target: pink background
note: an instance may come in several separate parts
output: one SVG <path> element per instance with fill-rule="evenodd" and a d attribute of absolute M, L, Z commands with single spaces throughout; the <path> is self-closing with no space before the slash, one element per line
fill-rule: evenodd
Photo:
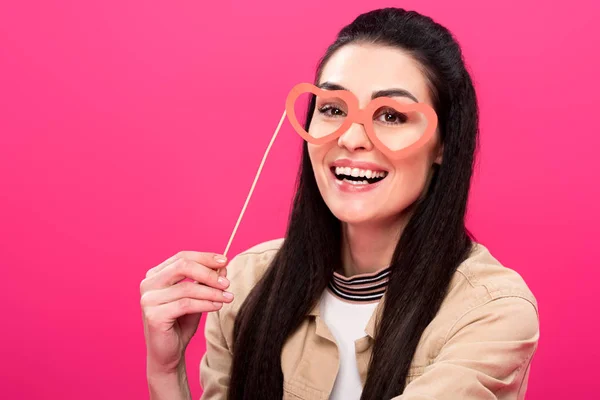
<path fill-rule="evenodd" d="M 13 1 L 0 4 L 0 264 L 1 268 L 0 397 L 14 399 L 147 399 L 144 345 L 138 289 L 146 270 L 180 250 L 223 251 L 265 147 L 283 111 L 285 95 L 294 83 L 312 80 L 317 61 L 338 30 L 361 12 L 391 4 L 415 9 L 443 23 L 459 38 L 473 73 L 481 103 L 482 147 L 470 204 L 468 225 L 501 262 L 522 274 L 539 300 L 542 320 L 540 347 L 533 364 L 528 399 L 586 399 L 598 392 L 598 289 L 600 247 L 596 244 L 600 214 L 598 203 L 598 54 L 600 6 L 596 0 L 579 0 L 555 7 L 541 1 L 506 0 L 493 5 L 480 1 L 300 1 L 293 5 L 278 1 L 205 3 L 197 1 L 154 2 Z M 274 146 L 230 254 L 284 233 L 301 142 L 286 121 Z M 192 341 L 187 355 L 190 384 L 195 398 L 199 397 L 198 364 L 205 347 L 201 333 Z"/>

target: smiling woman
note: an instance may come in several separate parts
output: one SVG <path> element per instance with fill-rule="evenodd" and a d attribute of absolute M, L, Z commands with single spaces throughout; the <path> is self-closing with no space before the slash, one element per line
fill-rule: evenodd
<path fill-rule="evenodd" d="M 205 333 L 208 348 L 199 368 L 204 399 L 397 399 L 402 400 L 523 399 L 539 335 L 537 300 L 519 274 L 501 263 L 467 231 L 464 221 L 478 135 L 478 109 L 475 92 L 459 46 L 447 29 L 425 16 L 398 8 L 387 8 L 364 13 L 341 30 L 320 61 L 314 84 L 299 84 L 290 93 L 287 105 L 289 121 L 305 140 L 296 194 L 285 237 L 259 244 L 236 256 L 226 267 L 204 253 L 183 253 L 150 270 L 142 286 L 148 348 L 148 373 L 152 398 L 189 398 L 184 360 L 185 349 L 198 324 L 199 312 L 208 311 Z M 305 93 L 310 94 L 303 126 L 296 120 L 295 101 Z M 237 299 L 224 295 L 226 287 Z M 181 282 L 187 276 L 198 283 Z"/>

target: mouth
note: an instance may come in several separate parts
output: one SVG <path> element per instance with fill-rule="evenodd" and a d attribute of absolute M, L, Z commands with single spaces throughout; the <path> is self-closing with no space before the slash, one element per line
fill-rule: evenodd
<path fill-rule="evenodd" d="M 338 181 L 347 183 L 356 186 L 364 186 L 373 184 L 382 181 L 388 175 L 388 171 L 382 170 L 374 170 L 345 167 L 333 166 L 330 169 L 333 174 Z"/>

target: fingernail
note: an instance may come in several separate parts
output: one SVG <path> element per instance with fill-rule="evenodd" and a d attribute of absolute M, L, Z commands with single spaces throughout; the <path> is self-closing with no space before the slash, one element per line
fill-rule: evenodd
<path fill-rule="evenodd" d="M 222 303 L 218 302 L 212 302 L 214 306 L 218 308 L 222 306 Z"/>
<path fill-rule="evenodd" d="M 223 277 L 220 277 L 217 279 L 219 284 L 225 287 L 226 286 L 228 285 L 228 281 L 227 279 Z"/>
<path fill-rule="evenodd" d="M 217 262 L 221 264 L 224 264 L 226 262 L 226 258 L 222 257 L 224 256 L 215 255 L 214 257 Z"/>
<path fill-rule="evenodd" d="M 233 297 L 234 297 L 232 293 L 224 291 L 222 295 L 224 295 L 222 296 L 228 299 L 233 299 Z"/>

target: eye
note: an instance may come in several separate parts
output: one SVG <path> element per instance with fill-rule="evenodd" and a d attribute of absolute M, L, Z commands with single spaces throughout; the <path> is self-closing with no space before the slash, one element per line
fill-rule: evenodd
<path fill-rule="evenodd" d="M 318 108 L 319 113 L 329 117 L 335 117 L 346 116 L 346 113 L 338 107 L 334 105 L 328 104 L 326 104 Z"/>
<path fill-rule="evenodd" d="M 378 121 L 388 124 L 394 125 L 399 124 L 405 123 L 408 119 L 407 114 L 400 113 L 391 108 L 387 108 L 382 110 L 382 112 L 378 115 Z M 379 118 L 383 116 L 383 120 L 379 119 Z"/>

